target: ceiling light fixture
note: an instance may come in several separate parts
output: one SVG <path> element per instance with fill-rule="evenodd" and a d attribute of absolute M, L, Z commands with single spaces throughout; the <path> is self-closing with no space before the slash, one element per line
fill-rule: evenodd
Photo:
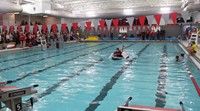
<path fill-rule="evenodd" d="M 169 13 L 170 12 L 170 8 L 168 7 L 163 7 L 161 8 L 160 9 L 161 13 Z"/>
<path fill-rule="evenodd" d="M 86 13 L 86 17 L 95 17 L 96 15 L 97 14 L 93 11 L 89 11 L 87 12 Z"/>
<path fill-rule="evenodd" d="M 124 9 L 123 12 L 125 15 L 132 15 L 133 14 L 133 10 L 131 9 Z"/>

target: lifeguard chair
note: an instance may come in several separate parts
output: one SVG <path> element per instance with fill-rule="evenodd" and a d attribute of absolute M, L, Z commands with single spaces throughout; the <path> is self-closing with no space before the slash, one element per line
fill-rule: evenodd
<path fill-rule="evenodd" d="M 27 96 L 32 94 L 37 93 L 37 91 L 32 89 L 32 88 L 37 87 L 38 87 L 38 85 L 28 86 L 30 87 L 21 88 L 14 86 L 5 86 L 5 84 L 9 83 L 7 82 L 2 83 L 1 81 L 0 86 L 0 111 L 2 111 L 3 108 L 8 108 L 12 111 L 27 111 L 28 107 L 28 105 L 31 106 L 33 106 L 33 98 L 31 98 L 29 102 L 30 102 L 30 104 L 26 103 L 27 104 L 23 103 L 22 102 L 22 98 L 23 96 Z M 5 106 L 2 106 L 2 104 L 3 102 Z"/>
<path fill-rule="evenodd" d="M 188 43 L 189 44 L 194 41 L 197 45 L 198 43 L 198 33 L 192 33 Z"/>

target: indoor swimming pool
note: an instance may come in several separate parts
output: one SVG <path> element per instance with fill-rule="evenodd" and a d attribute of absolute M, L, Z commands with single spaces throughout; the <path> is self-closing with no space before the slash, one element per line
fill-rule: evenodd
<path fill-rule="evenodd" d="M 126 101 L 128 97 L 132 96 L 133 98 L 130 104 L 180 109 L 179 101 L 183 102 L 187 111 L 200 111 L 200 100 L 198 92 L 199 87 L 195 86 L 182 62 L 175 62 L 175 56 L 184 53 L 178 43 L 166 42 L 159 43 L 153 42 L 83 42 L 81 43 L 76 43 L 66 44 L 63 49 L 59 49 L 42 51 L 38 50 L 18 52 L 11 54 L 4 54 L 0 55 L 0 81 L 7 81 L 11 79 L 12 83 L 6 85 L 14 85 L 22 87 L 38 84 L 40 86 L 37 87 L 38 93 L 31 96 L 35 98 L 33 111 L 115 111 L 117 107 L 121 105 Z M 124 44 L 126 53 L 128 54 L 130 58 L 126 60 L 113 60 L 109 58 L 110 54 L 115 51 L 116 48 L 121 48 Z M 198 85 L 200 85 L 200 72 L 190 59 L 185 55 L 184 63 L 188 66 Z M 31 97 L 24 97 L 24 101 Z"/>

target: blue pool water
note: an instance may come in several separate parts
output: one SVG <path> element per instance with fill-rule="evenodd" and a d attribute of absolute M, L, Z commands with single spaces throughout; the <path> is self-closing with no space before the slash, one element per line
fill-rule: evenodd
<path fill-rule="evenodd" d="M 91 42 L 89 43 L 81 43 L 67 44 L 63 49 L 57 50 L 39 51 L 41 50 L 27 51 L 6 55 L 0 55 L 0 81 L 14 80 L 14 82 L 7 85 L 16 85 L 22 87 L 29 86 L 35 84 L 39 84 L 38 90 L 38 94 L 32 95 L 36 100 L 33 111 L 114 111 L 117 107 L 125 102 L 129 96 L 133 97 L 131 104 L 165 107 L 166 108 L 175 108 L 180 109 L 179 102 L 183 100 L 187 111 L 200 111 L 200 105 L 199 107 L 200 100 L 198 94 L 191 80 L 190 79 L 186 70 L 181 62 L 175 62 L 175 56 L 180 53 L 184 53 L 177 43 L 159 43 L 147 42 L 143 43 L 137 42 Z M 131 57 L 127 60 L 122 60 L 114 61 L 109 58 L 109 55 L 117 48 L 123 45 L 126 47 L 125 51 Z M 199 71 L 193 63 L 186 56 L 185 61 L 199 85 L 200 85 L 200 75 Z M 165 84 L 159 85 L 157 81 L 161 80 L 158 78 L 162 73 L 166 74 Z M 158 87 L 162 86 L 161 90 L 165 90 L 169 93 L 163 96 L 159 96 L 156 94 Z M 26 100 L 31 97 L 27 97 L 23 99 Z"/>

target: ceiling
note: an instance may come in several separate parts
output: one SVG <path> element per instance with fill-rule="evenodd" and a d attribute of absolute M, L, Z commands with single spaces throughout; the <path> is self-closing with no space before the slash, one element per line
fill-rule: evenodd
<path fill-rule="evenodd" d="M 155 13 L 160 13 L 160 8 L 163 7 L 171 7 L 171 11 L 179 11 L 181 10 L 182 0 L 51 0 L 52 8 L 54 10 L 64 11 L 77 15 L 87 17 L 94 17 L 99 16 L 104 17 L 112 16 L 110 17 L 121 16 L 142 15 L 145 15 Z"/>
<path fill-rule="evenodd" d="M 170 12 L 179 11 L 183 10 L 181 8 L 184 0 L 0 0 L 5 2 L 18 3 L 15 1 L 20 1 L 20 4 L 25 4 L 32 3 L 32 4 L 44 1 L 47 3 L 51 4 L 51 10 L 69 14 L 70 15 L 75 18 L 102 18 L 109 18 L 129 16 L 146 15 L 161 13 L 160 10 L 161 7 L 170 7 Z"/>

